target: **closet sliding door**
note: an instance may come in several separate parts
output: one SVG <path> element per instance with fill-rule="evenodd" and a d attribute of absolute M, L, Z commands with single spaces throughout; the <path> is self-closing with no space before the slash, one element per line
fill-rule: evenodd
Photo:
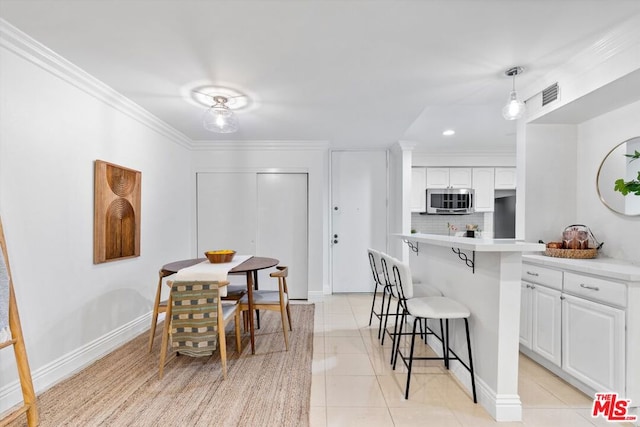
<path fill-rule="evenodd" d="M 288 281 L 290 297 L 294 299 L 307 299 L 308 292 L 308 175 L 304 173 L 272 173 L 238 172 L 210 173 L 197 173 L 197 242 L 198 254 L 200 258 L 206 250 L 227 248 L 235 250 L 239 254 L 246 254 L 276 258 L 281 264 L 289 267 Z M 274 269 L 259 272 L 260 289 L 277 289 L 277 282 L 268 276 Z M 230 276 L 230 281 L 236 283 L 243 279 L 238 276 Z"/>

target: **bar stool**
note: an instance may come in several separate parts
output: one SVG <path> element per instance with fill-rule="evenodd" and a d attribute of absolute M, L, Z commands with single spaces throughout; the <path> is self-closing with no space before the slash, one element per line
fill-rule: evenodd
<path fill-rule="evenodd" d="M 380 339 L 382 327 L 381 329 L 385 299 L 385 284 L 383 278 L 381 263 L 380 252 L 370 248 L 368 248 L 368 257 L 374 283 L 374 290 L 369 321 L 369 325 L 370 327 L 374 316 L 379 319 L 380 323 L 378 330 L 378 339 Z M 382 300 L 379 312 L 375 312 L 375 305 L 379 290 L 378 291 L 379 286 L 382 294 Z"/>
<path fill-rule="evenodd" d="M 470 372 L 473 398 L 474 403 L 477 403 L 477 398 L 468 320 L 471 312 L 464 305 L 450 298 L 442 296 L 428 297 L 414 297 L 414 293 L 409 266 L 401 262 L 396 262 L 393 266 L 393 279 L 398 288 L 399 296 L 399 304 L 402 310 L 400 326 L 402 327 L 407 316 L 414 317 L 410 352 L 408 357 L 402 354 L 398 343 L 395 350 L 396 354 L 393 366 L 395 370 L 398 357 L 402 358 L 403 362 L 408 369 L 405 393 L 405 399 L 408 399 L 413 360 L 443 360 L 448 371 L 450 360 L 457 360 Z M 443 345 L 443 357 L 414 357 L 416 329 L 419 322 L 428 319 L 440 319 L 441 332 L 442 336 L 440 340 Z M 468 366 L 449 346 L 449 321 L 453 319 L 464 319 L 469 362 Z M 443 319 L 446 326 L 442 332 L 442 323 Z"/>
<path fill-rule="evenodd" d="M 384 253 L 380 253 L 383 276 L 386 285 L 385 290 L 388 295 L 383 332 L 381 344 L 384 345 L 384 335 L 388 334 L 393 340 L 391 359 L 390 363 L 393 363 L 395 354 L 393 350 L 399 342 L 399 336 L 403 334 L 398 329 L 398 320 L 400 316 L 400 303 L 398 290 L 394 280 L 391 280 L 389 273 L 393 265 L 400 261 Z M 442 296 L 442 292 L 437 288 L 429 284 L 424 284 L 409 276 L 415 295 L 419 297 Z M 394 328 L 392 333 L 387 328 L 387 324 L 389 316 L 395 316 Z M 396 299 L 396 314 L 389 314 L 391 299 Z M 424 333 L 428 332 L 425 321 L 425 326 Z"/>

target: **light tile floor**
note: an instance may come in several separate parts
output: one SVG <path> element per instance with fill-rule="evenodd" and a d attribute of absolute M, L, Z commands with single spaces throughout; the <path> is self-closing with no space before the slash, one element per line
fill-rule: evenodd
<path fill-rule="evenodd" d="M 610 426 L 621 427 L 624 423 L 610 423 L 601 418 L 593 419 L 590 414 L 593 400 L 523 355 L 520 359 L 519 392 L 523 406 L 523 421 L 498 423 L 479 405 L 474 405 L 471 397 L 445 369 L 439 361 L 417 362 L 430 365 L 416 369 L 411 381 L 411 392 L 409 400 L 403 400 L 406 369 L 399 363 L 395 372 L 389 365 L 391 341 L 387 338 L 383 347 L 377 338 L 378 320 L 374 317 L 371 328 L 368 324 L 372 296 L 368 294 L 339 294 L 325 297 L 316 302 L 310 423 L 311 427 L 364 426 L 369 427 L 436 426 L 440 427 L 527 426 L 563 426 Z"/>

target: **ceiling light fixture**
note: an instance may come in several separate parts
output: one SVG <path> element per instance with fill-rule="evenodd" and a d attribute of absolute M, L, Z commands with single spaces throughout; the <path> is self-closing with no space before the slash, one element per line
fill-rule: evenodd
<path fill-rule="evenodd" d="M 442 132 L 443 137 L 444 136 L 451 136 L 455 134 L 455 131 L 452 129 L 448 129 Z"/>
<path fill-rule="evenodd" d="M 503 117 L 507 120 L 514 120 L 518 119 L 522 117 L 525 111 L 526 107 L 524 102 L 519 100 L 515 88 L 515 76 L 522 74 L 524 71 L 523 67 L 516 66 L 509 69 L 505 71 L 505 75 L 513 78 L 513 85 L 509 97 L 507 104 L 503 107 L 502 111 Z"/>
<path fill-rule="evenodd" d="M 237 131 L 239 127 L 239 122 L 237 117 L 227 104 L 230 100 L 226 97 L 220 95 L 212 96 L 214 103 L 205 113 L 203 119 L 203 126 L 208 130 L 217 133 L 232 133 Z"/>

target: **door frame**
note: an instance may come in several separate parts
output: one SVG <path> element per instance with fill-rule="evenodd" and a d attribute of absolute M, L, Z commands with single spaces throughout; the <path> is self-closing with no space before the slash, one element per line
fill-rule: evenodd
<path fill-rule="evenodd" d="M 388 251 L 389 241 L 389 235 L 390 225 L 389 218 L 390 178 L 389 174 L 390 170 L 390 156 L 389 149 L 331 149 L 329 152 L 328 167 L 329 171 L 328 178 L 328 191 L 329 197 L 327 209 L 329 225 L 327 237 L 328 247 L 329 281 L 330 294 L 334 294 L 333 271 L 333 245 L 332 241 L 333 225 L 333 216 L 332 212 L 333 204 L 333 154 L 337 152 L 379 152 L 383 151 L 385 154 L 385 186 L 386 196 L 385 211 L 386 215 L 385 228 L 385 252 Z"/>

